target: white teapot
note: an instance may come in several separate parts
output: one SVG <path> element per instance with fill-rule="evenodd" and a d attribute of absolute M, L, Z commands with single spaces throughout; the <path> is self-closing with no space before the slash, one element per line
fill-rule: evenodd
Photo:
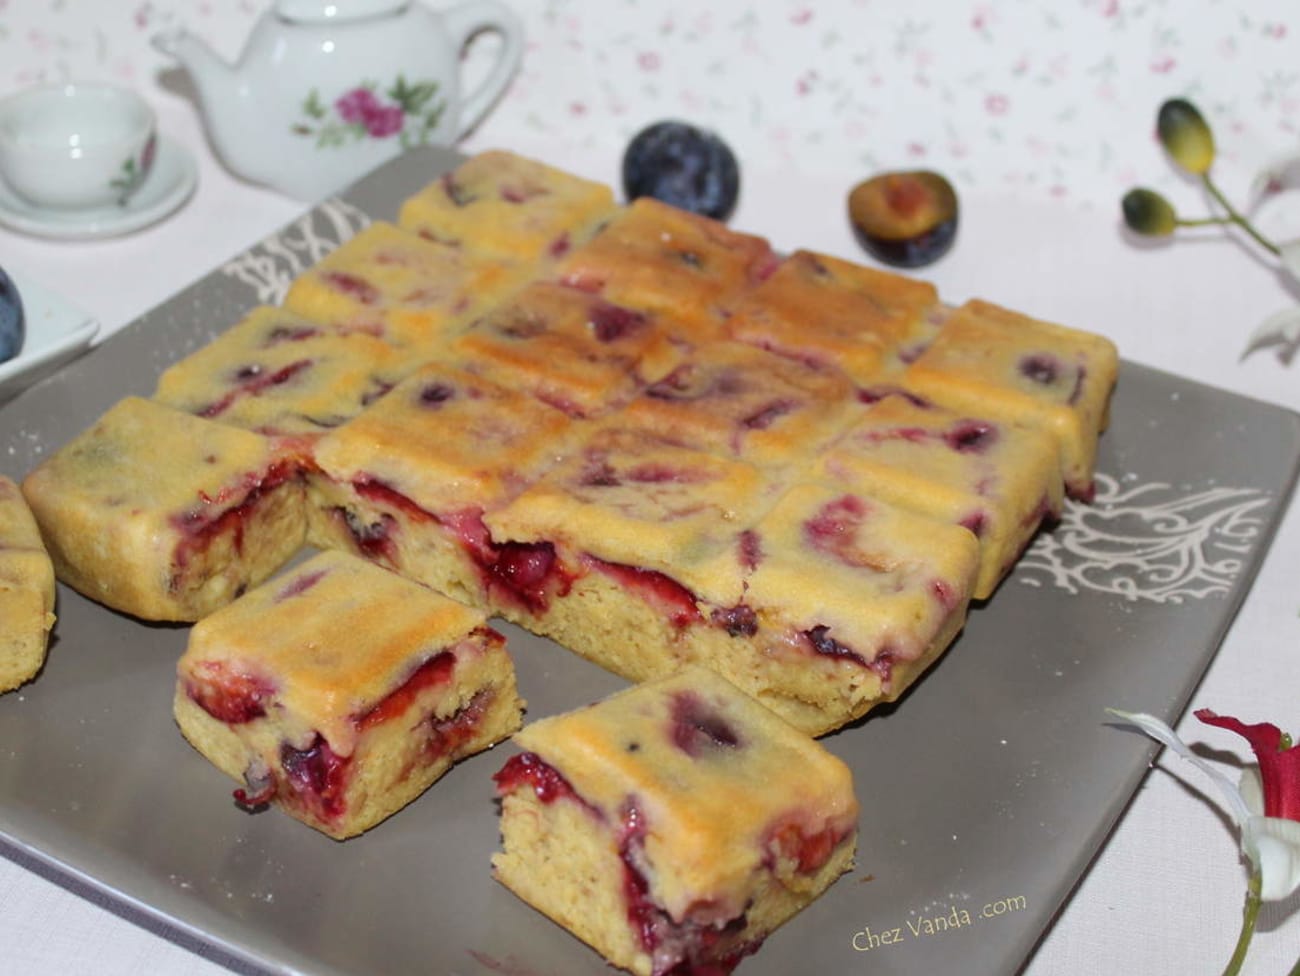
<path fill-rule="evenodd" d="M 523 29 L 515 15 L 497 0 L 471 0 L 438 12 L 410 0 L 276 0 L 257 22 L 236 65 L 226 64 L 202 41 L 182 29 L 156 36 L 153 45 L 178 60 L 193 80 L 212 143 L 228 167 L 238 175 L 310 202 L 324 197 L 410 147 L 424 143 L 450 145 L 479 122 L 507 86 L 521 58 Z M 475 89 L 461 95 L 459 55 L 472 38 L 484 31 L 498 32 L 502 40 L 495 63 Z"/>

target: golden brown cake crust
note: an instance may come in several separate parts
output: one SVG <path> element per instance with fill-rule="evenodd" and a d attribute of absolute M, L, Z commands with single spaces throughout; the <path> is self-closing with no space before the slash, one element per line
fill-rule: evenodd
<path fill-rule="evenodd" d="M 229 775 L 246 783 L 244 803 L 273 802 L 294 816 L 338 839 L 360 833 L 403 806 L 435 781 L 452 763 L 501 739 L 520 726 L 522 707 L 502 636 L 486 626 L 486 615 L 349 554 L 325 551 L 196 624 L 179 665 L 174 710 L 180 728 L 196 748 Z"/>
<path fill-rule="evenodd" d="M 895 367 L 915 349 L 922 347 L 937 331 L 933 320 L 939 306 L 938 291 L 929 283 L 806 250 L 797 250 L 781 263 L 770 277 L 734 303 L 726 331 L 733 337 L 796 359 L 838 367 L 858 382 L 870 382 Z"/>
<path fill-rule="evenodd" d="M 288 446 L 254 433 L 223 426 L 140 398 L 128 397 L 111 408 L 92 426 L 29 473 L 21 486 L 49 549 L 58 578 L 90 598 L 127 613 L 151 620 L 196 620 L 267 577 L 301 546 L 305 533 L 304 491 Z"/>
<path fill-rule="evenodd" d="M 689 668 L 670 678 L 639 685 L 592 705 L 530 724 L 513 739 L 525 753 L 512 759 L 496 778 L 503 797 L 503 850 L 492 859 L 496 876 L 532 904 L 575 932 L 617 965 L 642 974 L 665 973 L 678 964 L 724 964 L 753 949 L 773 929 L 813 899 L 852 863 L 858 808 L 849 770 L 840 760 L 707 669 Z"/>
<path fill-rule="evenodd" d="M 221 423 L 267 434 L 319 435 L 358 414 L 414 368 L 411 357 L 380 337 L 359 331 L 338 330 L 272 306 L 260 306 L 208 344 L 165 371 L 159 379 L 153 400 Z"/>
<path fill-rule="evenodd" d="M 446 248 L 501 259 L 535 261 L 554 260 L 583 242 L 599 223 L 615 211 L 613 193 L 606 185 L 589 181 L 531 159 L 498 149 L 479 153 L 405 201 L 400 209 L 398 224 L 404 228 Z"/>
<path fill-rule="evenodd" d="M 54 571 L 35 522 L 17 483 L 0 474 L 0 692 L 12 690 L 35 677 L 45 661 L 49 634 L 55 622 L 54 612 L 56 596 Z"/>
<path fill-rule="evenodd" d="M 1058 442 L 1064 484 L 1073 497 L 1090 499 L 1098 439 L 1106 424 L 1110 397 L 1118 377 L 1119 359 L 1115 345 L 1104 337 L 1028 316 L 976 298 L 954 310 L 933 342 L 903 373 L 902 382 L 922 395 L 951 408 L 1042 429 Z"/>

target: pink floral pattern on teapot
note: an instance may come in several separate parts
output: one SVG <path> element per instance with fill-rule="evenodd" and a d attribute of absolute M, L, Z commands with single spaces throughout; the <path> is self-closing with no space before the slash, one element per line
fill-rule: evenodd
<path fill-rule="evenodd" d="M 342 146 L 365 139 L 386 139 L 397 136 L 404 148 L 429 143 L 447 108 L 446 98 L 441 97 L 438 81 L 418 81 L 410 84 L 400 73 L 390 87 L 381 92 L 376 82 L 364 81 L 350 89 L 327 105 L 316 88 L 310 90 L 302 105 L 303 118 L 290 127 L 293 134 L 316 139 L 316 148 L 325 149 Z"/>

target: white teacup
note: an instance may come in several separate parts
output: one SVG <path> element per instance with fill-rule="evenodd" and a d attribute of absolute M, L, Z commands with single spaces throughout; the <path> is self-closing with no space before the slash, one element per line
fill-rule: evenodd
<path fill-rule="evenodd" d="M 35 206 L 63 210 L 81 210 L 126 204 L 152 167 L 156 143 L 155 111 L 137 94 L 127 89 L 101 83 L 68 83 L 31 88 L 0 100 L 0 172 L 15 192 Z"/>

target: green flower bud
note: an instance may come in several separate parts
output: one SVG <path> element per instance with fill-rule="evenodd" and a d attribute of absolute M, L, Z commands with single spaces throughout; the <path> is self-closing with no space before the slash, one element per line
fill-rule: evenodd
<path fill-rule="evenodd" d="M 1158 111 L 1157 130 L 1160 141 L 1175 163 L 1192 174 L 1201 175 L 1208 171 L 1215 157 L 1214 138 L 1209 126 L 1196 107 L 1186 100 L 1176 98 L 1164 102 Z"/>
<path fill-rule="evenodd" d="M 1160 194 L 1152 190 L 1144 188 L 1136 188 L 1128 192 L 1122 199 L 1122 209 L 1125 224 L 1132 230 L 1145 236 L 1166 236 L 1172 234 L 1177 225 L 1177 215 L 1172 205 Z"/>

